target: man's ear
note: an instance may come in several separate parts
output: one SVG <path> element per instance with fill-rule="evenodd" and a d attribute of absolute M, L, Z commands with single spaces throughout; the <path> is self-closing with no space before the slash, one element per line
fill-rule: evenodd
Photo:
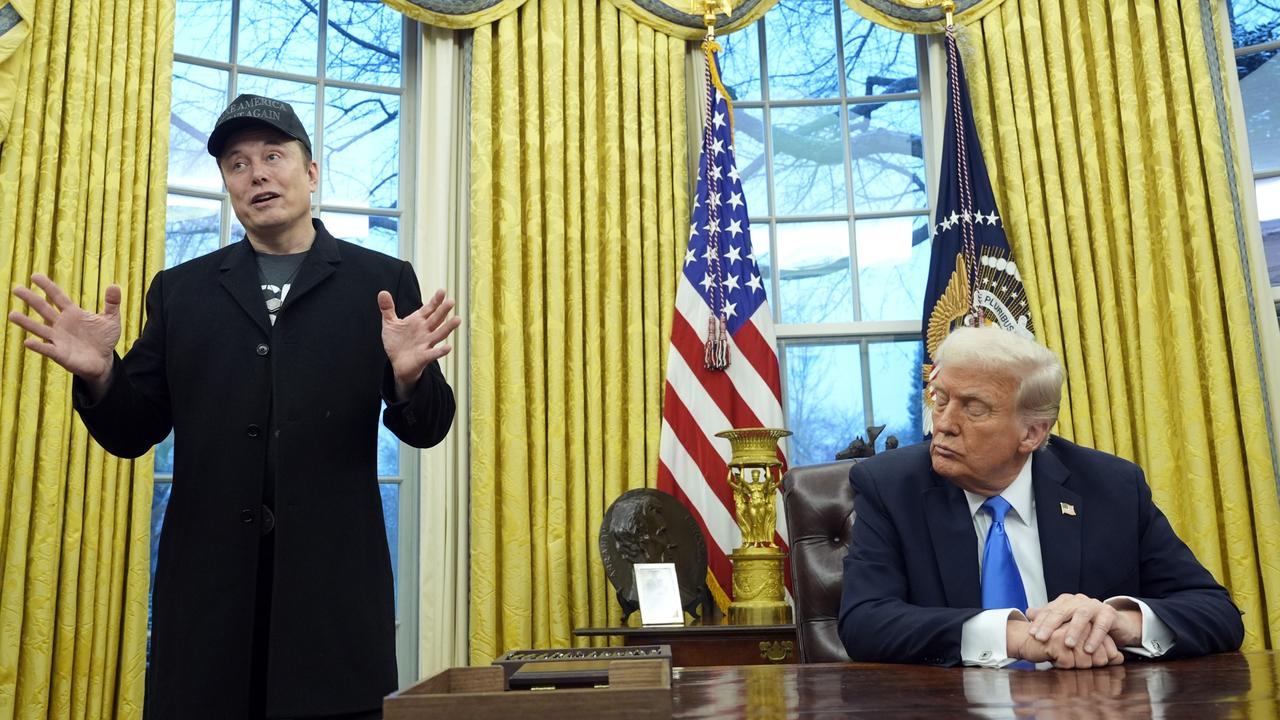
<path fill-rule="evenodd" d="M 1027 423 L 1024 427 L 1023 433 L 1019 443 L 1019 449 L 1028 453 L 1036 450 L 1043 445 L 1049 433 L 1050 427 L 1050 423 L 1043 421 L 1037 421 L 1035 422 Z"/>
<path fill-rule="evenodd" d="M 311 192 L 315 192 L 318 187 L 318 163 L 314 160 L 310 160 L 308 166 L 309 183 Z"/>

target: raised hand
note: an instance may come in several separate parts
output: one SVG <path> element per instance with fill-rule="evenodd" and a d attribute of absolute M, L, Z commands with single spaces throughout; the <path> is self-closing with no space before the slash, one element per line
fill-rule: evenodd
<path fill-rule="evenodd" d="M 25 314 L 15 311 L 8 313 L 10 321 L 36 337 L 23 340 L 26 347 L 50 359 L 95 387 L 102 387 L 110 375 L 113 362 L 113 351 L 121 336 L 121 324 L 119 313 L 121 291 L 118 285 L 110 285 L 105 292 L 103 312 L 95 314 L 87 312 L 76 305 L 68 295 L 47 276 L 38 273 L 31 276 L 32 283 L 44 291 L 47 300 L 28 287 L 19 286 L 12 291 L 43 319 L 43 323 Z"/>
<path fill-rule="evenodd" d="M 404 318 L 397 317 L 393 298 L 388 291 L 378 293 L 378 302 L 382 315 L 382 338 L 385 351 L 392 365 L 398 398 L 406 399 L 412 391 L 425 368 L 432 362 L 448 354 L 453 349 L 450 344 L 440 344 L 462 323 L 459 317 L 447 317 L 455 302 L 445 297 L 445 292 L 441 288 L 422 307 Z"/>

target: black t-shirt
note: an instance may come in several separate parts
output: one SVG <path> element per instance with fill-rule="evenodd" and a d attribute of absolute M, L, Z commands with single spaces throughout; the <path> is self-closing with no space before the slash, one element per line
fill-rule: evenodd
<path fill-rule="evenodd" d="M 307 250 L 300 253 L 284 255 L 257 253 L 260 283 L 270 320 L 274 327 L 277 315 L 307 254 Z"/>

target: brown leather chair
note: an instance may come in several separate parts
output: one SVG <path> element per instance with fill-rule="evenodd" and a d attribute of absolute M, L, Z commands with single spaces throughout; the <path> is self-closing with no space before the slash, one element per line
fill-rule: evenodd
<path fill-rule="evenodd" d="M 785 474 L 782 482 L 786 520 L 791 541 L 790 553 L 797 632 L 801 662 L 848 662 L 849 658 L 839 637 L 837 623 L 842 591 L 842 562 L 847 550 L 854 519 L 854 493 L 847 477 L 854 459 L 830 463 L 795 467 Z"/>

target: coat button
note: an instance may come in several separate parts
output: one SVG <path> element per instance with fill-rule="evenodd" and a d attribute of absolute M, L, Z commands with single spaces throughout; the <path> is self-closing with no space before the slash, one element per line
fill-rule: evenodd
<path fill-rule="evenodd" d="M 254 522 L 254 512 L 250 509 L 246 508 L 241 510 L 241 522 L 248 524 Z"/>
<path fill-rule="evenodd" d="M 247 436 L 251 438 L 257 438 L 260 434 L 260 429 L 258 425 L 254 424 L 250 424 L 247 428 L 246 431 Z"/>
<path fill-rule="evenodd" d="M 268 355 L 270 351 L 269 345 L 263 343 L 256 345 L 256 355 L 264 357 Z"/>

